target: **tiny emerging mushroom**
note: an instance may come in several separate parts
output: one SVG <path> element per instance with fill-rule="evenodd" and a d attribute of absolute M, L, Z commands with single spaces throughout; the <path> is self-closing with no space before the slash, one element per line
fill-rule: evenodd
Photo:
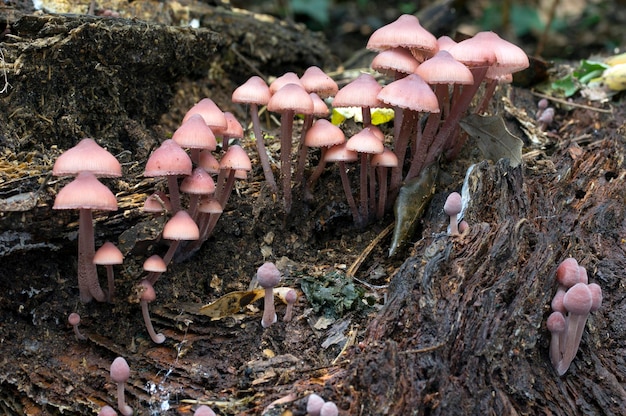
<path fill-rule="evenodd" d="M 156 299 L 156 294 L 152 285 L 148 280 L 143 280 L 140 284 L 141 288 L 140 299 L 142 314 L 146 328 L 153 342 L 160 344 L 164 342 L 166 338 L 162 333 L 156 333 L 152 324 L 148 308 L 148 304 Z"/>
<path fill-rule="evenodd" d="M 287 303 L 287 305 L 283 319 L 284 322 L 289 322 L 292 320 L 293 316 L 293 311 L 294 305 L 297 300 L 297 293 L 294 289 L 289 289 L 285 295 L 285 300 Z"/>
<path fill-rule="evenodd" d="M 110 376 L 112 381 L 116 383 L 117 387 L 118 407 L 119 411 L 125 416 L 129 416 L 133 414 L 133 409 L 125 403 L 125 384 L 130 376 L 130 368 L 126 360 L 122 357 L 115 358 L 110 367 Z"/>
<path fill-rule="evenodd" d="M 450 222 L 449 235 L 458 235 L 459 231 L 457 219 L 458 214 L 462 211 L 462 202 L 461 195 L 457 192 L 452 192 L 447 198 L 444 207 L 444 211 L 450 218 Z"/>
<path fill-rule="evenodd" d="M 75 335 L 78 340 L 85 340 L 87 339 L 80 331 L 78 327 L 80 323 L 81 318 L 79 314 L 74 312 L 75 313 L 71 313 L 68 317 L 68 322 L 73 328 Z"/>

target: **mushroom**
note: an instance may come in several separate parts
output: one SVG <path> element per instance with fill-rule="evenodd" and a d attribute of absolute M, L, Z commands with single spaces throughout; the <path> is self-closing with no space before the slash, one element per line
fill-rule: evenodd
<path fill-rule="evenodd" d="M 71 313 L 68 317 L 68 322 L 71 326 L 72 325 L 75 336 L 78 340 L 85 340 L 87 339 L 80 331 L 78 327 L 80 323 L 81 318 L 79 314 L 77 313 Z"/>
<path fill-rule="evenodd" d="M 561 347 L 563 358 L 559 364 L 557 370 L 558 374 L 562 375 L 567 371 L 577 352 L 588 316 L 593 304 L 593 299 L 592 294 L 586 283 L 577 283 L 566 291 L 563 301 L 563 305 L 568 312 L 567 317 L 567 326 L 565 340 L 565 345 Z"/>
<path fill-rule="evenodd" d="M 306 134 L 304 144 L 308 148 L 321 148 L 321 155 L 318 163 L 315 169 L 307 181 L 305 188 L 306 192 L 311 192 L 326 166 L 326 161 L 324 156 L 328 148 L 346 142 L 345 135 L 341 129 L 325 119 L 318 119 L 312 126 Z"/>
<path fill-rule="evenodd" d="M 320 410 L 319 416 L 338 416 L 338 408 L 334 402 L 328 401 L 323 404 Z"/>
<path fill-rule="evenodd" d="M 461 195 L 457 192 L 452 192 L 448 196 L 444 205 L 444 211 L 450 218 L 449 235 L 459 235 L 458 222 L 457 217 L 460 213 L 462 209 L 462 200 Z"/>
<path fill-rule="evenodd" d="M 274 263 L 267 262 L 258 268 L 256 276 L 257 281 L 262 288 L 264 288 L 264 311 L 261 323 L 263 328 L 267 328 L 277 321 L 277 316 L 275 312 L 273 291 L 273 287 L 277 286 L 281 279 L 281 274 Z"/>
<path fill-rule="evenodd" d="M 358 154 L 355 152 L 347 149 L 346 147 L 347 141 L 341 144 L 333 146 L 327 150 L 324 156 L 325 162 L 335 162 L 337 163 L 345 195 L 353 217 L 353 221 L 358 225 L 362 225 L 362 219 L 355 202 L 350 185 L 350 181 L 347 175 L 345 162 L 353 162 L 358 160 Z"/>
<path fill-rule="evenodd" d="M 189 241 L 199 239 L 199 228 L 187 211 L 181 210 L 168 220 L 163 229 L 162 235 L 163 239 L 172 240 L 165 255 L 163 256 L 163 260 L 167 266 L 174 256 L 182 240 Z M 156 281 L 161 273 L 151 273 L 148 279 L 153 285 Z"/>
<path fill-rule="evenodd" d="M 319 416 L 321 409 L 325 402 L 323 398 L 318 395 L 312 392 L 308 397 L 306 408 L 306 410 L 309 416 Z"/>
<path fill-rule="evenodd" d="M 562 354 L 562 341 L 563 335 L 566 331 L 566 321 L 564 315 L 560 312 L 554 311 L 548 318 L 546 325 L 548 330 L 551 332 L 550 351 L 550 356 L 551 362 L 554 368 L 557 369 L 563 357 Z"/>
<path fill-rule="evenodd" d="M 264 144 L 264 138 L 261 129 L 258 111 L 258 105 L 267 105 L 271 97 L 271 93 L 268 86 L 263 79 L 258 76 L 253 76 L 236 89 L 231 96 L 234 103 L 249 104 L 256 146 L 258 154 L 262 167 L 266 181 L 271 190 L 274 194 L 278 194 L 278 188 L 269 161 L 269 157 Z"/>
<path fill-rule="evenodd" d="M 148 159 L 144 172 L 144 176 L 149 177 L 166 177 L 173 211 L 175 213 L 181 209 L 180 197 L 177 177 L 190 175 L 192 171 L 192 162 L 188 154 L 172 139 L 168 139 L 163 142 L 160 147 L 155 150 Z"/>
<path fill-rule="evenodd" d="M 178 129 L 173 133 L 172 138 L 177 144 L 183 148 L 191 149 L 191 161 L 197 164 L 200 150 L 215 151 L 217 147 L 217 142 L 214 133 L 206 123 L 202 115 L 196 113 L 192 115 L 184 121 Z"/>
<path fill-rule="evenodd" d="M 117 413 L 111 406 L 105 405 L 100 410 L 98 414 L 98 416 L 117 416 Z"/>
<path fill-rule="evenodd" d="M 285 212 L 289 213 L 291 209 L 292 198 L 291 183 L 291 157 L 293 124 L 295 114 L 311 114 L 314 110 L 313 102 L 306 90 L 300 85 L 293 83 L 287 83 L 275 92 L 267 103 L 267 110 L 281 114 L 280 148 L 281 176 L 283 192 L 283 200 Z"/>
<path fill-rule="evenodd" d="M 113 211 L 117 210 L 117 201 L 115 195 L 90 172 L 80 172 L 75 179 L 60 190 L 55 199 L 53 209 L 79 209 L 78 258 L 78 282 L 80 299 L 84 304 L 94 298 L 101 303 L 108 299 L 102 290 L 98 281 L 96 266 L 93 262 L 95 253 L 94 230 L 92 215 L 92 210 L 104 210 Z"/>
<path fill-rule="evenodd" d="M 93 263 L 97 265 L 104 265 L 107 271 L 108 292 L 107 297 L 108 302 L 112 302 L 114 294 L 114 276 L 113 265 L 122 264 L 124 259 L 122 252 L 111 242 L 105 242 L 95 253 L 93 260 Z"/>
<path fill-rule="evenodd" d="M 296 303 L 297 299 L 297 293 L 295 290 L 291 289 L 286 292 L 285 297 L 284 297 L 287 304 L 284 317 L 283 316 L 283 321 L 285 322 L 289 322 L 292 320 L 293 316 L 293 312 L 294 304 Z"/>
<path fill-rule="evenodd" d="M 201 167 L 197 167 L 193 170 L 191 175 L 184 178 L 180 185 L 180 191 L 190 195 L 189 204 L 189 215 L 195 220 L 197 217 L 197 210 L 199 202 L 201 196 L 206 195 L 210 195 L 214 193 L 216 188 L 214 180 L 206 170 Z"/>
<path fill-rule="evenodd" d="M 152 324 L 148 308 L 148 303 L 150 303 L 156 299 L 156 294 L 153 285 L 147 280 L 145 279 L 141 281 L 140 286 L 141 291 L 140 294 L 140 303 L 142 311 L 142 314 L 146 328 L 153 342 L 160 344 L 164 342 L 166 338 L 162 333 L 156 333 Z"/>
<path fill-rule="evenodd" d="M 193 415 L 196 416 L 216 416 L 215 412 L 208 406 L 206 405 L 201 405 L 195 410 Z"/>
<path fill-rule="evenodd" d="M 398 164 L 398 158 L 392 150 L 385 148 L 383 153 L 373 155 L 370 161 L 371 165 L 376 169 L 378 178 L 378 190 L 379 188 L 378 203 L 376 217 L 379 220 L 383 218 L 386 209 L 388 188 L 388 173 L 389 169 L 397 168 Z"/>
<path fill-rule="evenodd" d="M 133 409 L 125 403 L 125 384 L 130 376 L 130 369 L 126 360 L 122 357 L 115 358 L 110 367 L 110 376 L 113 382 L 117 383 L 118 409 L 125 416 L 131 416 L 133 413 Z"/>

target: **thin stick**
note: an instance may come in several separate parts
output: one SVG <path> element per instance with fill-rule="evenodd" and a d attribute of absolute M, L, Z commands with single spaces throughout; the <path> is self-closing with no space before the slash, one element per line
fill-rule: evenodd
<path fill-rule="evenodd" d="M 394 223 L 391 223 L 374 238 L 370 243 L 359 255 L 347 271 L 346 275 L 350 277 L 354 277 L 356 272 L 375 247 L 379 244 L 382 239 L 385 238 L 394 227 Z"/>

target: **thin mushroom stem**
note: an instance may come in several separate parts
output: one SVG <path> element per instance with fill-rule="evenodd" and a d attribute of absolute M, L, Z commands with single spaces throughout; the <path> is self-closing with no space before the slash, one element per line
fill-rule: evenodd
<path fill-rule="evenodd" d="M 339 172 L 342 181 L 342 185 L 344 189 L 344 193 L 346 194 L 347 201 L 352 213 L 353 219 L 358 226 L 362 226 L 362 220 L 351 190 L 350 183 L 349 179 L 346 172 L 346 166 L 344 161 L 338 161 Z"/>
<path fill-rule="evenodd" d="M 269 162 L 269 158 L 264 143 L 264 138 L 262 134 L 258 112 L 258 104 L 250 103 L 250 111 L 253 127 L 253 129 L 256 141 L 255 141 L 260 162 L 262 166 L 265 178 L 272 193 L 278 194 L 278 188 Z"/>
<path fill-rule="evenodd" d="M 94 228 L 92 217 L 92 211 L 89 209 L 80 209 L 79 214 L 78 258 L 78 282 L 80 299 L 83 303 L 87 303 L 93 298 L 100 302 L 106 301 L 107 297 L 100 287 L 97 274 L 97 268 L 93 261 L 95 253 Z"/>

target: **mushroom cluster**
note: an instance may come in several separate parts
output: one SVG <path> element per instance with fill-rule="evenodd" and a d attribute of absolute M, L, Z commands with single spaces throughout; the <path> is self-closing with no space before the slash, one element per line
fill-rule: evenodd
<path fill-rule="evenodd" d="M 457 43 L 445 35 L 438 39 L 422 27 L 414 15 L 402 15 L 395 21 L 373 32 L 366 47 L 378 53 L 371 63 L 372 73 L 363 73 L 341 88 L 317 67 L 311 67 L 300 77 L 289 71 L 268 85 L 256 75 L 235 90 L 232 96 L 233 102 L 249 104 L 259 156 L 268 185 L 272 192 L 279 193 L 264 143 L 258 115 L 259 106 L 267 106 L 268 111 L 280 114 L 281 121 L 280 144 L 280 171 L 284 209 L 288 214 L 292 204 L 292 187 L 303 186 L 304 198 L 311 198 L 313 188 L 328 162 L 337 162 L 346 195 L 355 223 L 362 226 L 383 216 L 386 208 L 392 205 L 402 184 L 416 176 L 442 156 L 447 159 L 456 158 L 464 143 L 464 136 L 459 134 L 458 121 L 465 115 L 478 92 L 483 90 L 476 112 L 485 112 L 498 84 L 511 82 L 512 74 L 529 66 L 529 59 L 522 49 L 491 32 L 480 32 L 473 37 Z M 363 130 L 347 140 L 324 123 L 328 109 L 320 97 L 332 103 L 333 108 L 355 107 L 360 110 Z M 393 138 L 388 142 L 381 131 L 378 142 L 372 139 L 373 134 L 372 110 L 385 107 L 393 109 L 395 115 Z M 295 180 L 292 180 L 293 117 L 299 114 L 305 117 L 297 157 Z M 358 207 L 355 201 L 349 179 L 346 175 L 346 163 L 360 162 Z M 307 180 L 303 179 L 308 147 L 318 147 L 322 149 L 318 165 Z M 374 76 L 376 72 L 388 79 L 381 84 Z M 327 140 L 320 138 L 320 131 L 326 132 Z"/>
<path fill-rule="evenodd" d="M 556 276 L 558 287 L 557 291 L 551 302 L 552 312 L 547 320 L 546 326 L 551 333 L 550 350 L 550 360 L 557 373 L 562 376 L 568 369 L 578 350 L 589 314 L 599 309 L 602 301 L 602 292 L 600 286 L 595 283 L 589 283 L 586 269 L 578 264 L 574 258 L 567 258 L 557 267 Z"/>

